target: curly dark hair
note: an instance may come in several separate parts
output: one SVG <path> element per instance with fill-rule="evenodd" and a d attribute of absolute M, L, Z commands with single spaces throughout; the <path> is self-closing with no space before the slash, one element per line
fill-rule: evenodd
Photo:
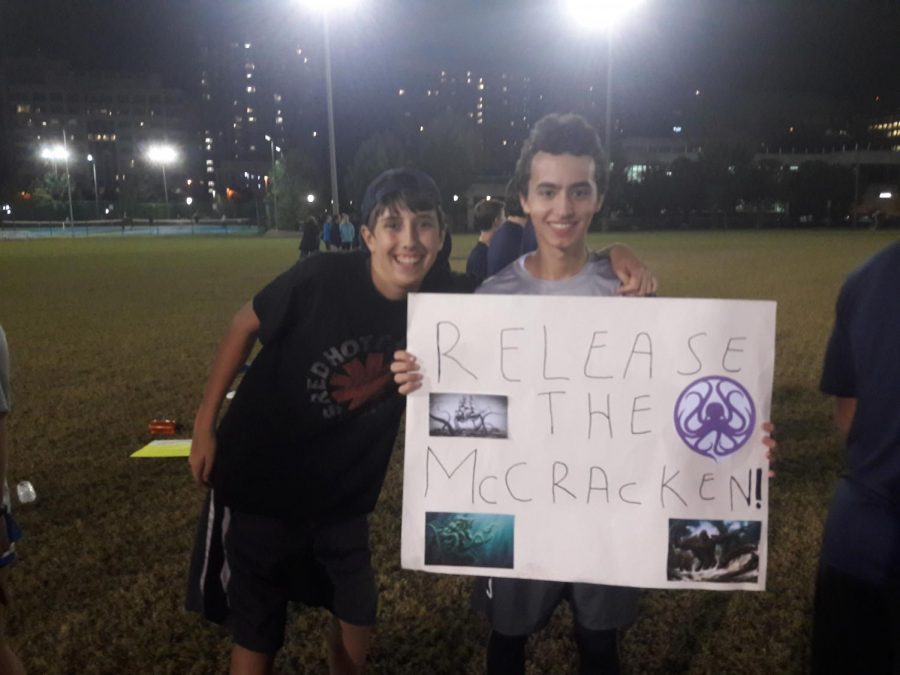
<path fill-rule="evenodd" d="M 537 153 L 544 152 L 555 155 L 570 154 L 577 156 L 592 156 L 595 166 L 595 178 L 598 190 L 602 193 L 605 189 L 608 171 L 605 154 L 596 130 L 580 115 L 569 113 L 564 114 L 552 113 L 541 118 L 533 127 L 523 146 L 517 162 L 513 179 L 519 194 L 527 195 L 530 178 L 532 160 Z"/>

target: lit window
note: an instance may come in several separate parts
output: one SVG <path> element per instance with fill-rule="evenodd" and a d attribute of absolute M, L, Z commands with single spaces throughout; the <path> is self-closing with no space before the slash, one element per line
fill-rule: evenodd
<path fill-rule="evenodd" d="M 298 47 L 297 52 L 298 55 L 302 55 L 303 50 L 301 49 L 303 48 L 299 48 Z"/>
<path fill-rule="evenodd" d="M 31 105 L 29 104 L 17 104 L 16 108 L 16 112 L 19 113 L 30 113 L 31 111 Z"/>
<path fill-rule="evenodd" d="M 207 166 L 206 171 L 209 174 L 211 174 L 215 172 L 215 168 L 212 166 Z"/>
<path fill-rule="evenodd" d="M 207 159 L 206 161 L 206 165 L 208 166 L 212 166 L 214 164 L 214 160 L 210 159 Z"/>
<path fill-rule="evenodd" d="M 480 90 L 484 90 L 485 88 L 484 84 L 483 83 L 479 83 L 478 85 L 478 89 Z"/>
<path fill-rule="evenodd" d="M 307 64 L 309 61 L 308 57 L 304 57 L 303 62 L 305 64 Z"/>
<path fill-rule="evenodd" d="M 257 92 L 255 86 L 249 85 L 246 88 L 246 92 L 250 94 Z"/>
<path fill-rule="evenodd" d="M 275 121 L 276 125 L 283 125 L 283 117 L 281 116 L 276 116 Z"/>
<path fill-rule="evenodd" d="M 402 89 L 402 88 L 398 90 L 398 96 L 402 96 L 406 94 L 405 89 Z"/>
<path fill-rule="evenodd" d="M 254 116 L 249 116 L 248 118 L 248 122 L 251 123 L 255 123 L 256 119 Z"/>
<path fill-rule="evenodd" d="M 247 73 L 246 75 L 246 79 L 252 79 L 252 73 Z"/>
<path fill-rule="evenodd" d="M 317 137 L 317 131 L 313 131 L 312 134 L 313 137 Z"/>
<path fill-rule="evenodd" d="M 282 101 L 282 97 L 281 95 L 276 93 L 276 94 L 273 95 L 274 102 L 279 103 Z"/>
<path fill-rule="evenodd" d="M 246 49 L 250 49 L 251 47 L 251 43 L 247 42 L 249 43 L 244 43 L 244 48 Z"/>

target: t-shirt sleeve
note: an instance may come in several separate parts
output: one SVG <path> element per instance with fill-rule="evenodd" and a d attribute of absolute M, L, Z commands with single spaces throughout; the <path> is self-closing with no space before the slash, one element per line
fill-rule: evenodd
<path fill-rule="evenodd" d="M 0 414 L 4 414 L 9 412 L 11 408 L 11 396 L 9 386 L 9 363 L 8 346 L 6 340 L 5 334 L 0 327 Z"/>
<path fill-rule="evenodd" d="M 258 338 L 262 344 L 267 344 L 292 325 L 297 318 L 304 315 L 300 304 L 305 296 L 316 267 L 312 259 L 295 265 L 277 277 L 253 297 L 253 308 L 260 322 Z"/>
<path fill-rule="evenodd" d="M 857 394 L 856 372 L 854 368 L 852 348 L 849 330 L 852 288 L 850 280 L 842 289 L 837 301 L 835 323 L 826 350 L 822 375 L 820 383 L 820 390 L 827 394 L 847 398 L 855 398 Z"/>

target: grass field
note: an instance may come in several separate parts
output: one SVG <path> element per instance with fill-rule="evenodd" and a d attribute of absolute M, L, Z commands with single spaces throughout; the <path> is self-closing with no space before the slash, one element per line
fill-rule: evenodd
<path fill-rule="evenodd" d="M 284 239 L 192 239 L 78 240 L 0 242 L 0 321 L 8 333 L 13 361 L 14 413 L 10 416 L 11 478 L 33 481 L 39 501 L 17 510 L 26 535 L 12 580 L 15 605 L 9 617 L 9 635 L 30 673 L 224 673 L 229 641 L 223 633 L 182 609 L 187 562 L 202 493 L 191 481 L 185 460 L 131 460 L 128 455 L 147 441 L 146 422 L 155 417 L 173 417 L 190 425 L 217 341 L 235 309 L 296 257 L 296 241 Z M 779 301 L 774 411 L 782 457 L 771 489 L 768 591 L 764 593 L 643 592 L 639 622 L 625 636 L 625 662 L 630 673 L 801 673 L 806 668 L 814 570 L 825 507 L 841 466 L 841 447 L 830 429 L 828 402 L 816 390 L 823 349 L 832 320 L 834 299 L 845 274 L 872 253 L 896 238 L 896 233 L 802 231 L 623 234 L 660 276 L 661 295 L 771 299 Z M 481 673 L 486 626 L 468 609 L 468 580 L 399 570 L 401 453 L 397 453 L 371 527 L 381 595 L 380 621 L 371 653 L 371 673 Z M 299 610 L 291 615 L 286 646 L 277 663 L 281 672 L 323 673 L 323 613 Z M 531 673 L 573 673 L 574 655 L 569 616 L 562 610 L 530 649 Z M 460 267 L 473 240 L 457 236 L 455 265 Z"/>

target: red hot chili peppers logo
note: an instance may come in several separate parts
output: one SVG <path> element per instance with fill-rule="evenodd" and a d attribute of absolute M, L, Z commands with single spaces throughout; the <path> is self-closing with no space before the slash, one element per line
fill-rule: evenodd
<path fill-rule="evenodd" d="M 310 403 L 322 405 L 322 416 L 327 419 L 334 417 L 345 410 L 356 410 L 370 401 L 381 397 L 390 386 L 392 380 L 389 357 L 398 347 L 397 340 L 389 335 L 376 336 L 371 335 L 345 341 L 339 345 L 330 347 L 322 352 L 322 358 L 310 366 L 307 388 L 310 393 Z"/>

